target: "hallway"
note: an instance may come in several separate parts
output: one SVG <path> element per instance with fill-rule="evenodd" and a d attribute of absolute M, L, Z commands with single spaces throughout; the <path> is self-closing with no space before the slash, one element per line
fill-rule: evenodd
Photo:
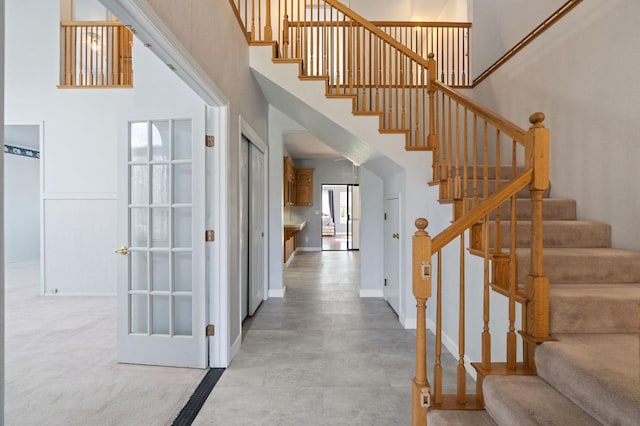
<path fill-rule="evenodd" d="M 254 317 L 244 323 L 245 335 L 241 349 L 214 389 L 194 423 L 201 425 L 405 425 L 410 424 L 410 388 L 414 373 L 415 331 L 403 329 L 391 307 L 383 299 L 363 299 L 359 297 L 359 252 L 299 252 L 285 272 L 286 298 L 265 300 Z M 447 353 L 445 372 L 455 372 L 455 360 Z"/>

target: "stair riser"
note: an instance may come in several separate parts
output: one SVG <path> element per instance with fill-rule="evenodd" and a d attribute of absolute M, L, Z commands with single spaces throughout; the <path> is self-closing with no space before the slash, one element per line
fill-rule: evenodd
<path fill-rule="evenodd" d="M 543 220 L 576 220 L 576 204 L 575 200 L 563 199 L 555 199 L 543 199 Z M 518 220 L 531 220 L 531 199 L 517 199 L 516 214 Z M 499 211 L 502 218 L 511 218 L 511 202 L 509 201 L 502 205 Z M 496 211 L 492 211 L 489 216 L 490 220 L 495 220 L 496 215 Z"/>
<path fill-rule="evenodd" d="M 448 181 L 440 181 L 440 201 L 447 201 L 452 199 L 457 195 L 455 180 L 453 178 Z M 461 184 L 458 185 L 460 194 L 466 193 L 468 198 L 473 198 L 474 190 L 470 181 L 465 191 Z M 525 188 L 517 192 L 516 197 L 520 199 L 528 199 L 532 196 L 530 190 Z M 495 180 L 488 181 L 488 192 L 489 196 L 495 193 L 498 188 Z M 477 189 L 479 198 L 484 198 L 484 187 L 482 182 L 478 182 L 478 187 Z M 543 198 L 549 198 L 550 194 L 550 189 L 546 189 L 543 194 Z M 507 184 L 507 181 L 503 181 L 501 187 Z"/>
<path fill-rule="evenodd" d="M 550 334 L 573 333 L 638 333 L 638 314 L 640 299 L 613 300 L 602 297 L 568 297 L 556 296 L 552 294 L 550 298 Z"/>
<path fill-rule="evenodd" d="M 566 248 L 572 247 L 591 248 L 606 248 L 611 246 L 611 231 L 609 225 L 602 223 L 578 223 L 567 221 L 567 223 L 543 223 L 543 247 Z M 530 247 L 531 241 L 531 222 L 522 222 L 517 224 L 517 247 Z M 472 249 L 483 250 L 482 227 L 478 223 L 472 230 Z M 501 221 L 502 247 L 511 247 L 511 222 Z M 495 247 L 496 233 L 496 224 L 491 222 L 489 232 L 489 247 Z"/>
<path fill-rule="evenodd" d="M 543 263 L 544 275 L 548 277 L 551 283 L 631 283 L 640 282 L 640 262 L 623 257 L 608 256 L 604 257 L 595 255 L 581 256 L 551 256 L 545 253 Z M 518 251 L 518 279 L 521 284 L 529 272 L 530 260 L 528 254 L 524 255 Z"/>

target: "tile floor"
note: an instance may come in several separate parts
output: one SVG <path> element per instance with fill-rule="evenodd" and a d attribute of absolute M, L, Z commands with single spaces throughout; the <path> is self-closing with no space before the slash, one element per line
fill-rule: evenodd
<path fill-rule="evenodd" d="M 410 387 L 414 372 L 415 331 L 402 329 L 395 313 L 383 299 L 360 299 L 359 294 L 359 254 L 355 252 L 300 252 L 285 271 L 286 298 L 266 300 L 253 317 L 245 321 L 243 346 L 214 389 L 194 423 L 201 425 L 410 425 Z M 445 374 L 455 374 L 455 360 L 448 353 L 445 359 Z"/>

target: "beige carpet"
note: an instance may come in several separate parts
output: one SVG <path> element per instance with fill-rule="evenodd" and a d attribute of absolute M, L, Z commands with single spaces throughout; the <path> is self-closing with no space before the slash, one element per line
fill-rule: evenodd
<path fill-rule="evenodd" d="M 205 374 L 205 370 L 127 365 L 116 363 L 116 297 L 39 297 L 39 272 L 37 263 L 6 264 L 6 382 L 5 425 L 168 425 L 172 422 Z"/>

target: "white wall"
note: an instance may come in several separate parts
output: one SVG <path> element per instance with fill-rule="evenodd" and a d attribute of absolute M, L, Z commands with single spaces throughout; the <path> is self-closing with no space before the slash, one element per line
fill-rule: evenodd
<path fill-rule="evenodd" d="M 275 107 L 269 106 L 269 184 L 268 201 L 269 219 L 268 223 L 269 229 L 269 297 L 283 297 L 285 290 L 283 280 L 283 246 L 284 242 L 283 227 L 284 220 L 283 169 L 283 158 L 286 154 L 283 145 L 283 133 L 294 131 L 305 131 L 304 127 L 290 118 Z M 286 210 L 290 214 L 290 207 Z"/>
<path fill-rule="evenodd" d="M 360 258 L 361 262 L 360 285 L 360 290 L 373 290 L 382 293 L 384 276 L 384 211 L 383 180 L 365 167 L 360 167 L 361 218 L 360 223 L 361 228 L 360 237 Z"/>
<path fill-rule="evenodd" d="M 5 260 L 8 263 L 35 260 L 39 260 L 40 252 L 40 159 L 15 155 L 5 154 L 4 167 L 4 178 L 6 183 L 5 192 Z M 4 143 L 13 145 L 10 140 Z"/>
<path fill-rule="evenodd" d="M 483 72 L 499 58 L 534 29 L 545 19 L 567 1 L 563 0 L 470 0 L 473 2 L 472 9 L 473 32 L 472 41 L 472 67 L 473 75 L 476 76 Z"/>
<path fill-rule="evenodd" d="M 551 130 L 551 191 L 554 196 L 563 196 L 578 199 L 578 218 L 606 221 L 612 225 L 613 245 L 621 248 L 640 249 L 636 210 L 640 209 L 640 199 L 635 183 L 640 181 L 640 170 L 636 163 L 640 155 L 637 133 L 639 123 L 637 113 L 640 103 L 640 90 L 635 82 L 640 71 L 640 56 L 636 54 L 638 37 L 637 18 L 640 14 L 640 3 L 622 0 L 582 2 L 558 23 L 474 90 L 473 97 L 524 127 L 528 126 L 527 118 L 533 111 L 543 111 L 547 117 L 544 124 Z M 501 21 L 481 21 L 476 24 L 483 28 L 492 26 L 500 27 L 507 17 L 517 18 L 518 13 L 510 9 L 504 9 Z"/>
<path fill-rule="evenodd" d="M 388 0 L 351 0 L 343 2 L 348 6 L 367 19 L 371 21 L 466 21 L 467 0 L 395 0 L 391 8 Z"/>
<path fill-rule="evenodd" d="M 44 122 L 44 138 L 41 160 L 43 164 L 44 293 L 71 294 L 115 294 L 116 284 L 114 248 L 123 245 L 116 233 L 117 189 L 116 160 L 121 131 L 126 120 L 154 113 L 156 118 L 170 118 L 179 111 L 182 119 L 184 110 L 204 112 L 204 103 L 180 79 L 138 41 L 134 41 L 134 89 L 100 89 L 57 89 L 59 52 L 59 4 L 52 2 L 11 0 L 7 2 L 6 101 L 8 106 L 6 118 L 7 123 Z M 72 261 L 63 253 L 75 252 Z"/>

